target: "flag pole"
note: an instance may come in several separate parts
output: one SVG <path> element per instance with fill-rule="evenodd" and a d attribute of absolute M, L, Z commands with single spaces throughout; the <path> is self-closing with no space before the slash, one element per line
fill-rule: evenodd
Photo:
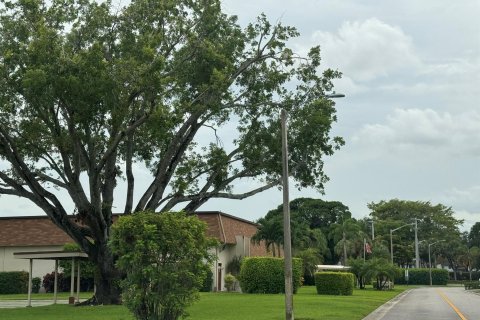
<path fill-rule="evenodd" d="M 363 254 L 364 262 L 366 261 L 366 238 L 364 238 L 363 249 L 364 249 L 363 252 L 364 250 Z"/>

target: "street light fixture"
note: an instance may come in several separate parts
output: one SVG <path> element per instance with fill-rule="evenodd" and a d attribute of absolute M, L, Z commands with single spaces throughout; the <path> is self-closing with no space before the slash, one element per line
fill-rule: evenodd
<path fill-rule="evenodd" d="M 393 243 L 392 236 L 393 232 L 407 226 L 414 226 L 415 236 L 415 264 L 416 268 L 419 268 L 419 264 L 420 260 L 419 257 L 419 252 L 418 243 L 419 245 L 418 236 L 418 229 L 417 218 L 415 218 L 415 222 L 414 223 L 406 224 L 402 226 L 395 229 L 391 229 L 390 232 L 391 255 L 391 262 L 393 265 Z"/>
<path fill-rule="evenodd" d="M 287 114 L 286 110 L 282 108 L 281 111 L 281 122 L 282 144 L 282 173 L 283 195 L 283 207 L 284 229 L 284 252 L 285 296 L 286 320 L 294 320 L 293 309 L 293 295 L 292 262 L 291 235 L 290 222 L 289 191 L 289 185 L 288 178 L 289 180 L 288 161 L 288 145 L 287 141 L 288 136 L 287 119 Z M 346 95 L 333 93 L 328 95 L 323 95 L 324 98 L 342 98 Z"/>
<path fill-rule="evenodd" d="M 428 245 L 428 250 L 429 266 L 429 274 L 430 286 L 432 286 L 432 282 L 431 259 L 431 246 L 437 243 L 445 241 L 446 240 L 441 240 L 434 242 Z"/>
<path fill-rule="evenodd" d="M 393 232 L 394 232 L 407 226 L 410 226 L 415 224 L 413 223 L 408 223 L 410 224 L 406 224 L 394 229 L 390 229 L 390 237 L 391 257 L 391 262 L 393 265 L 393 236 L 392 238 Z"/>

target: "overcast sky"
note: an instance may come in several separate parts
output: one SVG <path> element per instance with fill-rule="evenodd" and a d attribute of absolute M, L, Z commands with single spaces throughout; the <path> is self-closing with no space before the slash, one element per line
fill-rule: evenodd
<path fill-rule="evenodd" d="M 441 203 L 454 209 L 458 218 L 465 219 L 464 230 L 469 230 L 473 223 L 480 220 L 480 36 L 480 0 L 458 0 L 348 1 L 340 0 L 229 0 L 223 2 L 224 12 L 238 15 L 240 24 L 245 25 L 263 11 L 271 21 L 296 26 L 302 36 L 289 44 L 298 53 L 306 52 L 313 45 L 321 45 L 323 67 L 337 69 L 343 72 L 343 78 L 336 82 L 336 91 L 346 94 L 346 98 L 337 100 L 338 118 L 333 134 L 343 136 L 347 144 L 332 157 L 326 159 L 325 171 L 331 180 L 326 185 L 326 195 L 321 195 L 312 190 L 291 190 L 291 199 L 302 196 L 341 201 L 349 207 L 355 217 L 360 218 L 369 214 L 367 203 L 393 199 L 430 201 L 434 204 Z M 209 201 L 201 210 L 218 210 L 252 220 L 263 216 L 282 202 L 282 193 L 277 190 L 271 190 L 242 201 L 228 200 Z M 39 210 L 24 200 L 0 197 L 0 216 L 42 214 Z M 252 187 L 248 181 L 238 189 Z"/>
<path fill-rule="evenodd" d="M 465 230 L 480 218 L 480 1 L 412 0 L 397 1 L 281 0 L 231 0 L 223 2 L 226 13 L 238 15 L 241 25 L 246 23 L 263 11 L 272 20 L 296 26 L 302 35 L 290 44 L 298 52 L 304 52 L 313 45 L 321 45 L 324 66 L 342 71 L 344 78 L 336 82 L 336 91 L 346 94 L 346 98 L 336 100 L 338 112 L 338 122 L 334 128 L 334 134 L 345 137 L 346 145 L 326 162 L 325 172 L 331 179 L 323 196 L 311 190 L 301 191 L 291 190 L 291 198 L 304 196 L 341 201 L 349 207 L 356 218 L 368 215 L 367 203 L 395 198 L 441 203 L 454 209 L 458 218 L 465 219 Z M 219 209 L 254 220 L 282 202 L 281 192 L 272 190 L 240 202 L 224 201 L 213 201 L 205 205 L 202 209 Z"/>

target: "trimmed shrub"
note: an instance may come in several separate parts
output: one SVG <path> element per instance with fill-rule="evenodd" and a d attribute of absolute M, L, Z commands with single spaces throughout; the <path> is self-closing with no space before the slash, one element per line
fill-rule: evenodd
<path fill-rule="evenodd" d="M 344 272 L 316 272 L 315 275 L 315 283 L 318 294 L 331 295 L 352 295 L 354 286 L 354 276 L 352 273 Z"/>
<path fill-rule="evenodd" d="M 58 286 L 57 288 L 58 292 L 69 292 L 71 284 L 71 278 L 70 274 L 66 275 L 59 272 L 58 275 Z M 43 286 L 47 293 L 54 291 L 54 272 L 46 274 L 43 278 Z M 94 286 L 94 278 L 88 278 L 84 277 L 83 278 L 81 274 L 80 283 L 80 291 L 85 292 L 93 290 Z M 75 277 L 74 284 L 74 289 L 76 292 L 77 280 Z"/>
<path fill-rule="evenodd" d="M 241 266 L 239 278 L 241 288 L 244 293 L 285 293 L 284 262 L 284 258 L 262 257 L 250 257 L 248 258 L 244 258 Z M 294 258 L 292 264 L 293 288 L 293 292 L 296 293 L 301 284 L 301 277 L 303 272 L 301 259 Z"/>
<path fill-rule="evenodd" d="M 435 285 L 447 285 L 448 279 L 448 271 L 444 269 L 432 269 L 432 284 Z"/>
<path fill-rule="evenodd" d="M 476 290 L 480 289 L 480 281 L 468 281 L 464 283 L 465 289 L 466 290 Z"/>
<path fill-rule="evenodd" d="M 409 275 L 408 280 L 408 284 L 417 285 L 429 285 L 430 283 L 429 272 L 429 268 L 411 268 L 407 270 Z M 432 285 L 446 285 L 448 280 L 449 275 L 447 270 L 443 269 L 435 269 L 430 270 L 432 271 Z M 405 278 L 405 269 L 400 269 L 397 274 L 395 281 L 396 284 L 406 284 L 407 282 Z"/>
<path fill-rule="evenodd" d="M 27 293 L 28 289 L 28 285 L 29 273 L 22 271 L 15 271 L 13 272 L 0 272 L 0 294 L 8 294 Z"/>
<path fill-rule="evenodd" d="M 41 284 L 42 281 L 40 277 L 34 277 L 32 280 L 32 293 L 39 293 L 40 288 Z"/>

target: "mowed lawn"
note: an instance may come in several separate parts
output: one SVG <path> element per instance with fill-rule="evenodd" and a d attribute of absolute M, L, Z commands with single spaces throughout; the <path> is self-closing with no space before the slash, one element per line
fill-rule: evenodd
<path fill-rule="evenodd" d="M 353 296 L 318 296 L 314 287 L 302 287 L 294 297 L 294 312 L 296 320 L 345 319 L 355 320 L 361 319 L 379 306 L 405 290 L 407 286 L 397 286 L 393 291 L 377 291 L 372 289 L 360 290 L 355 290 Z M 263 320 L 284 319 L 284 295 L 269 295 L 226 293 L 202 293 L 200 300 L 188 309 L 190 315 L 189 319 L 196 320 L 239 320 L 250 319 Z M 133 320 L 133 318 L 125 307 L 118 306 L 75 307 L 67 305 L 54 305 L 41 307 L 8 309 L 0 309 L 0 320 L 22 320 L 26 319 L 45 320 L 78 320 L 82 319 L 95 320 Z M 0 300 L 7 298 L 12 300 L 16 296 L 0 296 Z M 26 297 L 17 295 L 18 300 Z"/>

